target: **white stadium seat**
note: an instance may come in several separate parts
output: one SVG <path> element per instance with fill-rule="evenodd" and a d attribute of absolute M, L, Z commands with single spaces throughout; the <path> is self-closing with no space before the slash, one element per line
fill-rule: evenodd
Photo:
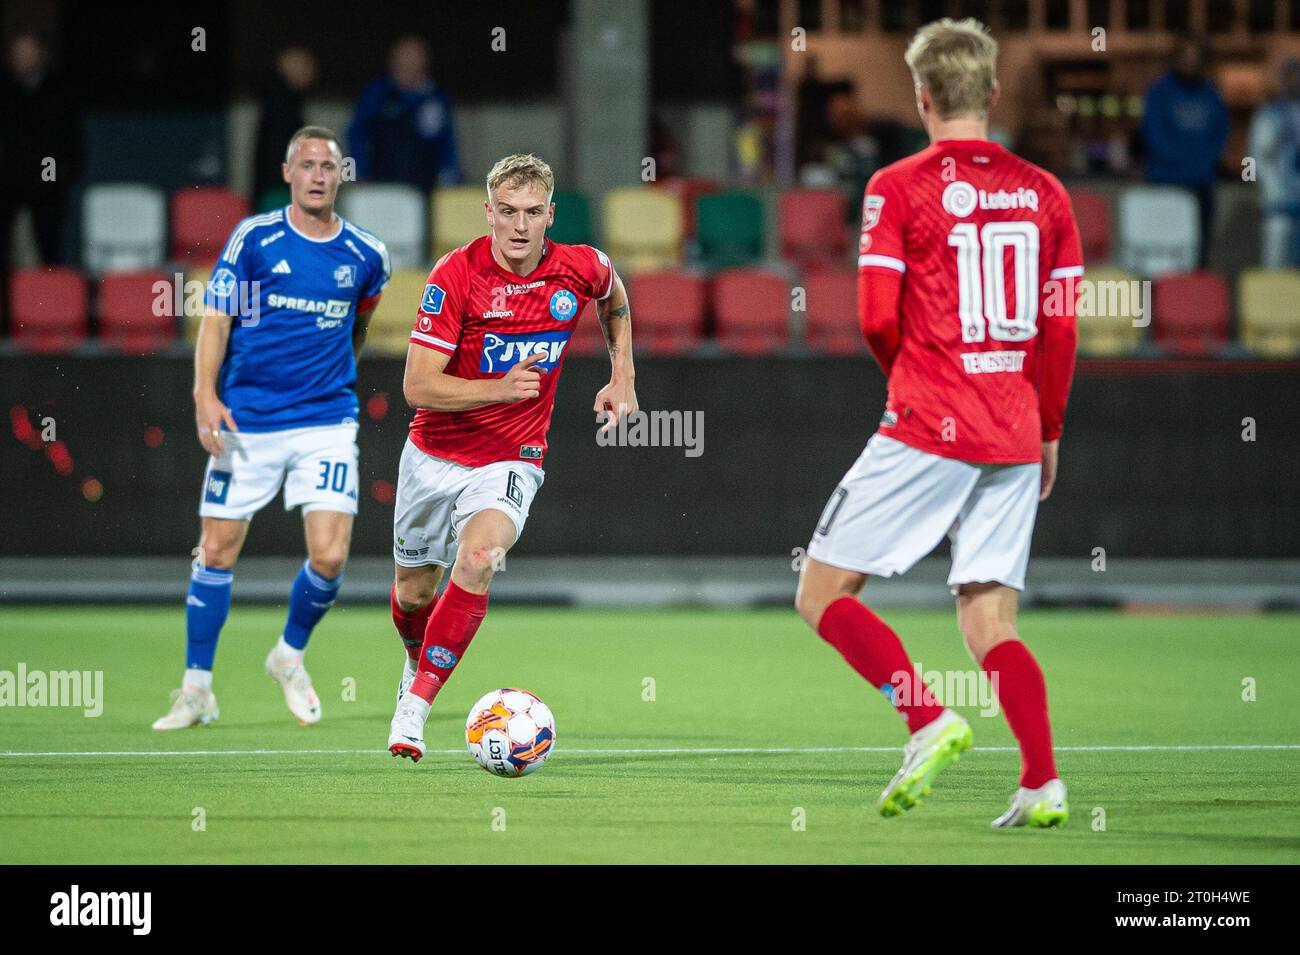
<path fill-rule="evenodd" d="M 1200 247 L 1199 213 L 1196 200 L 1190 192 L 1176 187 L 1137 186 L 1125 189 L 1120 193 L 1117 206 L 1119 225 L 1119 265 L 1145 278 L 1156 278 L 1168 273 L 1193 271 L 1198 266 Z"/>
<path fill-rule="evenodd" d="M 89 186 L 84 192 L 82 202 L 83 265 L 88 272 L 96 274 L 124 271 L 137 271 L 160 267 L 165 260 L 166 243 L 167 204 L 164 192 L 152 186 L 136 183 L 109 183 Z"/>
<path fill-rule="evenodd" d="M 355 224 L 373 234 L 386 244 L 393 269 L 420 268 L 427 264 L 424 253 L 426 248 L 425 197 L 417 188 L 405 184 L 385 183 L 347 183 L 340 189 L 339 198 L 340 213 Z"/>

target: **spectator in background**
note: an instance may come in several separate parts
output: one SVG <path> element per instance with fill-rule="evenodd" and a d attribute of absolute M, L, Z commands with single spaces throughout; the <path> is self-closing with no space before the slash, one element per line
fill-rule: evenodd
<path fill-rule="evenodd" d="M 1195 194 L 1200 211 L 1201 265 L 1206 261 L 1213 217 L 1213 193 L 1220 157 L 1227 140 L 1228 118 L 1226 107 L 1218 91 L 1206 77 L 1208 47 L 1204 38 L 1188 36 L 1180 39 L 1175 49 L 1172 69 L 1153 84 L 1146 94 L 1143 123 L 1143 134 L 1147 151 L 1147 177 L 1150 183 L 1185 187 Z"/>
<path fill-rule="evenodd" d="M 284 191 L 287 204 L 287 190 L 280 172 L 286 145 L 297 131 L 307 125 L 304 115 L 304 98 L 317 79 L 317 65 L 314 55 L 303 47 L 294 46 L 283 49 L 277 56 L 275 70 L 264 82 L 259 92 L 260 114 L 255 151 L 254 201 L 260 203 L 270 190 Z"/>
<path fill-rule="evenodd" d="M 64 262 L 64 224 L 67 195 L 80 173 L 82 147 L 79 117 L 74 99 L 49 68 L 47 48 L 37 36 L 27 33 L 16 36 L 9 45 L 0 95 L 0 271 L 7 272 L 10 265 L 10 241 L 17 212 L 24 207 L 30 210 L 42 263 L 48 266 Z"/>
<path fill-rule="evenodd" d="M 390 52 L 388 75 L 374 80 L 362 93 L 347 134 L 359 179 L 408 183 L 428 193 L 438 186 L 456 185 L 461 181 L 451 99 L 433 80 L 429 71 L 429 50 L 424 41 L 414 36 L 399 39 Z"/>
<path fill-rule="evenodd" d="M 1263 264 L 1270 268 L 1300 267 L 1300 110 L 1300 59 L 1289 58 L 1282 64 L 1279 77 L 1280 96 L 1264 106 L 1255 115 L 1250 130 L 1248 154 L 1256 160 L 1256 180 L 1259 188 L 1263 221 Z"/>

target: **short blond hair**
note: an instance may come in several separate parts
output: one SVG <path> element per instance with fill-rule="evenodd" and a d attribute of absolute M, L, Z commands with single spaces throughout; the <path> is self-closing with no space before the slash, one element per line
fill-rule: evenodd
<path fill-rule="evenodd" d="M 972 17 L 957 22 L 949 17 L 922 26 L 903 55 L 916 83 L 928 89 L 940 118 L 945 120 L 964 115 L 987 117 L 989 101 L 996 83 L 997 43 L 982 23 Z"/>
<path fill-rule="evenodd" d="M 340 140 L 332 130 L 322 126 L 309 125 L 301 128 L 292 135 L 287 147 L 285 157 L 285 163 L 289 163 L 297 144 L 309 139 L 319 139 L 330 143 L 341 156 L 342 152 Z"/>
<path fill-rule="evenodd" d="M 554 190 L 555 177 L 551 168 L 544 160 L 530 153 L 510 155 L 499 160 L 488 173 L 486 183 L 489 201 L 492 201 L 492 191 L 503 185 L 511 189 L 535 183 L 543 188 L 549 202 Z"/>

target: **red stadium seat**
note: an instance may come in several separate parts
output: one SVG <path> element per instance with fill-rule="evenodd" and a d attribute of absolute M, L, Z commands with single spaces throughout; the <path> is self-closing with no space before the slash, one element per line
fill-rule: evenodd
<path fill-rule="evenodd" d="M 245 198 L 222 187 L 214 186 L 196 186 L 179 189 L 171 196 L 171 256 L 173 260 L 184 263 L 210 263 L 218 257 L 225 242 L 238 222 L 249 215 L 249 204 Z"/>
<path fill-rule="evenodd" d="M 1111 209 L 1109 200 L 1103 195 L 1086 189 L 1077 189 L 1070 192 L 1073 209 L 1080 232 L 1084 261 L 1088 266 L 1104 264 L 1110 260 L 1111 223 Z"/>
<path fill-rule="evenodd" d="M 10 277 L 10 305 L 12 340 L 27 351 L 47 353 L 71 350 L 85 342 L 88 334 L 88 296 L 85 278 L 77 269 L 57 267 L 16 270 Z"/>
<path fill-rule="evenodd" d="M 1164 275 L 1153 283 L 1154 313 L 1154 332 L 1156 343 L 1166 350 L 1179 355 L 1214 355 L 1227 343 L 1229 315 L 1229 292 L 1226 282 L 1214 272 L 1199 271 Z"/>
<path fill-rule="evenodd" d="M 699 196 L 721 191 L 721 183 L 714 179 L 679 177 L 674 177 L 660 181 L 662 187 L 673 192 L 679 197 L 682 213 L 682 236 L 688 240 L 694 239 L 696 232 L 696 200 Z"/>
<path fill-rule="evenodd" d="M 604 355 L 608 353 L 607 348 L 597 315 L 594 301 L 589 301 L 578 318 L 578 322 L 566 348 L 566 353 L 582 356 Z"/>
<path fill-rule="evenodd" d="M 857 274 L 854 270 L 813 271 L 805 277 L 804 286 L 806 291 L 805 340 L 808 347 L 816 352 L 838 355 L 858 354 L 866 349 L 860 330 L 857 315 Z"/>
<path fill-rule="evenodd" d="M 713 305 L 716 322 L 716 339 L 722 347 L 746 355 L 763 355 L 783 350 L 789 341 L 789 321 L 790 293 L 788 284 L 782 276 L 760 268 L 737 268 L 718 272 L 713 281 Z"/>
<path fill-rule="evenodd" d="M 706 283 L 703 278 L 682 272 L 669 271 L 639 274 L 628 278 L 628 293 L 633 312 L 635 350 L 668 355 L 681 355 L 694 349 L 701 342 L 706 306 Z"/>
<path fill-rule="evenodd" d="M 842 192 L 832 189 L 811 189 L 797 188 L 784 191 L 779 197 L 778 210 L 780 244 L 782 257 L 795 262 L 804 269 L 835 267 L 845 265 L 849 239 L 849 231 L 846 219 L 846 200 Z"/>
<path fill-rule="evenodd" d="M 172 296 L 172 280 L 162 272 L 147 271 L 111 274 L 100 278 L 97 307 L 100 339 L 110 348 L 130 354 L 150 354 L 163 348 L 176 338 L 177 325 L 169 307 L 161 316 L 155 306 L 161 295 Z M 168 289 L 160 293 L 157 289 L 158 283 L 164 283 Z"/>

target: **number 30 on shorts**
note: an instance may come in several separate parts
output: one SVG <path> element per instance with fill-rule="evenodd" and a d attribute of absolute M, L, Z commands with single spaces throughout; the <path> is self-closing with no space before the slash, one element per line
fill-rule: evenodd
<path fill-rule="evenodd" d="M 316 486 L 315 490 L 329 490 L 340 493 L 345 493 L 347 486 L 348 462 L 330 461 L 319 461 L 320 469 L 320 483 Z"/>

